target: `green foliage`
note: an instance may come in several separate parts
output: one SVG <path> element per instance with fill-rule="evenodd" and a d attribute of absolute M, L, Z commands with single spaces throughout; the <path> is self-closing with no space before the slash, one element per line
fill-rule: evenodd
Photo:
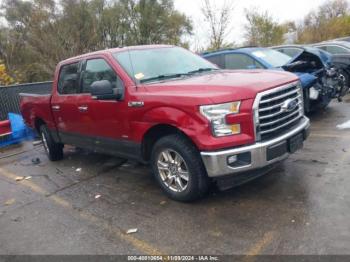
<path fill-rule="evenodd" d="M 183 36 L 192 34 L 192 22 L 184 15 L 174 9 L 173 0 L 55 0 L 34 0 L 30 1 L 20 0 L 5 0 L 1 8 L 2 13 L 7 23 L 0 30 L 0 58 L 4 61 L 9 72 L 19 71 L 22 75 L 21 81 L 28 82 L 50 80 L 58 62 L 69 57 L 92 51 L 108 48 L 130 45 L 153 44 L 163 44 L 186 45 Z"/>
<path fill-rule="evenodd" d="M 265 47 L 275 45 L 282 44 L 284 40 L 283 36 L 286 31 L 286 27 L 278 24 L 279 23 L 275 22 L 268 12 L 260 12 L 254 9 L 250 10 L 246 10 L 246 15 L 247 23 L 245 27 L 246 32 L 245 35 L 246 40 L 246 44 L 252 46 L 261 46 Z"/>
<path fill-rule="evenodd" d="M 5 64 L 2 63 L 2 61 L 0 61 L 0 86 L 4 86 L 9 85 L 14 83 L 15 81 L 7 72 L 7 70 Z"/>
<path fill-rule="evenodd" d="M 304 19 L 303 23 L 298 27 L 297 31 L 298 39 L 298 43 L 313 43 L 318 42 L 350 35 L 350 16 L 349 5 L 347 1 L 343 0 L 329 0 L 326 2 L 315 11 L 310 12 Z"/>

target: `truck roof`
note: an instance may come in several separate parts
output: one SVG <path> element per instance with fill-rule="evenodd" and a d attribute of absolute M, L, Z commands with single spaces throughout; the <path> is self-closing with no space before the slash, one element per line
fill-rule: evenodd
<path fill-rule="evenodd" d="M 137 46 L 120 47 L 114 48 L 106 49 L 93 52 L 87 53 L 77 56 L 66 59 L 60 62 L 60 64 L 65 64 L 71 61 L 76 61 L 74 60 L 82 59 L 85 57 L 93 55 L 100 54 L 112 53 L 129 51 L 134 50 L 154 49 L 158 48 L 175 47 L 172 45 L 139 45 Z"/>
<path fill-rule="evenodd" d="M 254 46 L 241 46 L 243 47 L 232 48 L 228 48 L 211 51 L 204 52 L 199 55 L 204 56 L 208 56 L 222 54 L 229 53 L 237 51 L 244 52 L 249 52 L 253 50 L 260 49 L 260 47 Z"/>

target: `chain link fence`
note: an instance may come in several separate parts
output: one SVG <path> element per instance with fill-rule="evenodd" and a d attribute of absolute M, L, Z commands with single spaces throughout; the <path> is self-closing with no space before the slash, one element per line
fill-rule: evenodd
<path fill-rule="evenodd" d="M 23 84 L 7 86 L 0 86 L 0 121 L 8 119 L 8 113 L 20 113 L 20 98 L 19 93 L 25 93 L 44 94 L 51 93 L 52 86 L 52 82 L 43 82 L 39 83 L 35 83 Z M 8 140 L 12 136 L 10 135 L 6 136 L 0 136 L 0 143 Z"/>
<path fill-rule="evenodd" d="M 18 94 L 23 93 L 46 94 L 51 93 L 52 86 L 52 82 L 42 82 L 40 83 L 35 83 L 23 84 L 7 86 L 0 86 L 0 121 L 8 119 L 7 118 L 8 113 L 20 113 L 20 98 Z"/>

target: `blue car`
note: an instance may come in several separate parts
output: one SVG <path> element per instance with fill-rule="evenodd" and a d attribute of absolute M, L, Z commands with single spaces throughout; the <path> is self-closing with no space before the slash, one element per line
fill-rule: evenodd
<path fill-rule="evenodd" d="M 304 91 L 304 107 L 306 112 L 314 111 L 320 108 L 325 108 L 333 98 L 337 98 L 344 84 L 344 80 L 340 76 L 336 69 L 331 67 L 331 56 L 327 53 L 315 48 L 304 48 L 296 55 L 292 57 L 275 50 L 268 48 L 250 47 L 242 48 L 222 50 L 211 52 L 203 53 L 202 56 L 223 69 L 256 69 L 283 70 L 295 73 L 299 78 Z"/>
<path fill-rule="evenodd" d="M 335 67 L 345 80 L 345 86 L 340 94 L 340 98 L 341 97 L 348 93 L 350 85 L 350 42 L 330 41 L 328 42 L 320 43 L 305 47 L 300 45 L 285 45 L 272 47 L 272 48 L 289 56 L 294 57 L 298 55 L 305 50 L 312 52 L 319 56 L 325 63 L 331 67 Z M 342 42 L 345 49 L 346 45 L 344 44 L 348 44 L 349 52 L 345 54 L 343 50 L 337 48 L 342 46 L 337 46 L 335 45 Z"/>

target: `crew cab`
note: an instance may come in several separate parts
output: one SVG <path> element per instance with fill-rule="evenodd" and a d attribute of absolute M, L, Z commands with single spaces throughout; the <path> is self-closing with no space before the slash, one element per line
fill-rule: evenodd
<path fill-rule="evenodd" d="M 173 199 L 180 201 L 191 201 L 204 195 L 214 180 L 224 188 L 229 182 L 242 183 L 267 172 L 273 166 L 301 147 L 308 134 L 309 119 L 304 116 L 302 90 L 297 76 L 287 72 L 278 72 L 262 70 L 240 71 L 218 69 L 215 65 L 195 54 L 182 48 L 163 45 L 109 49 L 83 55 L 60 62 L 57 67 L 53 83 L 52 94 L 43 95 L 21 94 L 21 111 L 26 122 L 40 134 L 45 149 L 50 160 L 57 161 L 63 159 L 63 148 L 65 144 L 77 146 L 127 159 L 132 159 L 151 166 L 156 180 L 165 193 Z"/>

